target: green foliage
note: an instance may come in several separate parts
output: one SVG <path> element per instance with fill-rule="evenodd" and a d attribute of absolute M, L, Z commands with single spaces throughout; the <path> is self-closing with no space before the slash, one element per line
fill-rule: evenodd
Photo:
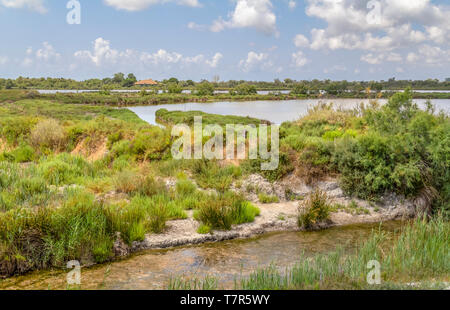
<path fill-rule="evenodd" d="M 95 172 L 91 164 L 89 163 L 83 158 L 79 156 L 74 156 L 63 152 L 62 154 L 50 156 L 47 158 L 42 158 L 38 167 L 39 174 L 50 184 L 59 186 L 66 184 L 74 184 L 81 179 L 91 176 L 94 176 Z"/>
<path fill-rule="evenodd" d="M 262 193 L 261 192 L 258 196 L 259 201 L 264 204 L 277 203 L 279 202 L 279 198 L 276 196 L 272 196 Z"/>
<path fill-rule="evenodd" d="M 304 201 L 300 203 L 299 209 L 298 220 L 298 226 L 302 228 L 308 229 L 312 229 L 316 227 L 316 225 L 329 219 L 330 211 L 331 207 L 330 207 L 327 195 L 323 191 L 317 190 L 312 192 L 308 198 Z"/>
<path fill-rule="evenodd" d="M 207 201 L 202 202 L 199 208 L 195 213 L 195 218 L 213 229 L 219 229 L 230 230 L 233 224 L 241 224 L 254 221 L 255 216 L 259 215 L 259 209 L 243 199 L 243 197 L 230 192 L 219 195 L 215 197 L 213 196 Z"/>
<path fill-rule="evenodd" d="M 248 95 L 253 95 L 257 94 L 257 88 L 253 85 L 248 84 L 244 83 L 245 84 L 241 84 L 236 87 L 231 91 L 230 90 L 230 94 L 235 95 L 239 95 L 243 96 Z"/>
<path fill-rule="evenodd" d="M 319 255 L 309 258 L 302 256 L 296 265 L 286 270 L 280 271 L 273 266 L 255 271 L 248 277 L 241 280 L 238 288 L 246 290 L 280 290 L 313 289 L 388 289 L 393 287 L 411 290 L 411 286 L 403 283 L 423 283 L 427 280 L 434 282 L 439 278 L 446 282 L 445 275 L 450 272 L 449 264 L 448 237 L 450 230 L 449 223 L 440 217 L 428 221 L 419 218 L 407 226 L 390 243 L 386 243 L 387 235 L 379 231 L 374 231 L 368 241 L 359 245 L 356 254 L 349 255 L 341 247 L 332 253 L 325 255 Z M 367 265 L 370 260 L 378 260 L 382 267 L 382 286 L 375 286 L 367 284 Z"/>
<path fill-rule="evenodd" d="M 183 90 L 183 89 L 179 84 L 175 83 L 170 83 L 167 87 L 168 93 L 171 94 L 181 94 Z"/>
<path fill-rule="evenodd" d="M 214 95 L 214 86 L 213 84 L 206 81 L 203 82 L 197 85 L 196 90 L 196 95 L 201 96 L 210 96 Z"/>
<path fill-rule="evenodd" d="M 232 166 L 220 167 L 217 162 L 203 159 L 204 160 L 194 160 L 192 170 L 195 179 L 198 185 L 202 188 L 206 189 L 211 188 L 223 193 L 229 189 L 233 181 L 238 178 L 242 175 L 242 170 L 238 167 Z"/>
<path fill-rule="evenodd" d="M 198 229 L 197 232 L 199 234 L 209 234 L 211 231 L 211 227 L 207 226 L 209 225 L 201 224 Z"/>
<path fill-rule="evenodd" d="M 30 139 L 32 144 L 37 147 L 42 148 L 47 148 L 53 150 L 59 150 L 63 145 L 65 141 L 65 132 L 63 127 L 55 120 L 51 119 L 47 119 L 39 122 L 32 130 Z"/>
<path fill-rule="evenodd" d="M 168 154 L 169 149 L 171 140 L 170 133 L 166 130 L 162 129 L 158 127 L 151 127 L 153 128 L 146 129 L 139 132 L 136 137 L 132 142 L 131 147 L 131 153 L 139 159 L 144 160 L 150 159 L 151 160 L 159 160 L 165 158 Z"/>

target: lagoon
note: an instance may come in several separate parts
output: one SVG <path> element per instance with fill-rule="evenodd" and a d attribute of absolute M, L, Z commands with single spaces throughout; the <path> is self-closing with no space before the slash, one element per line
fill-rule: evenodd
<path fill-rule="evenodd" d="M 333 103 L 335 107 L 341 107 L 345 109 L 349 109 L 357 107 L 361 103 L 368 103 L 369 99 L 332 99 L 326 100 L 309 99 L 305 100 L 266 101 L 224 101 L 208 103 L 193 102 L 178 104 L 169 104 L 146 106 L 129 107 L 129 109 L 137 114 L 143 120 L 153 125 L 157 125 L 155 114 L 158 109 L 166 109 L 170 111 L 201 111 L 206 113 L 223 115 L 248 116 L 269 121 L 275 124 L 280 124 L 286 121 L 294 121 L 305 115 L 308 111 L 308 109 L 320 103 Z M 450 110 L 450 99 L 436 99 L 431 101 L 436 107 L 437 111 L 442 110 L 449 114 Z M 424 107 L 426 99 L 417 99 L 413 101 L 420 105 L 419 106 Z M 378 101 L 383 105 L 387 100 L 382 99 Z"/>

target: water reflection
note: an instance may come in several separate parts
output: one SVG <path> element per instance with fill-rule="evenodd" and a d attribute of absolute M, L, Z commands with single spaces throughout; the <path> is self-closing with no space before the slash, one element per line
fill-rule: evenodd
<path fill-rule="evenodd" d="M 309 100 L 264 101 L 228 102 L 199 103 L 169 104 L 150 106 L 129 107 L 129 109 L 136 113 L 140 118 L 153 125 L 157 125 L 155 116 L 155 112 L 160 109 L 166 109 L 170 111 L 200 111 L 213 114 L 226 115 L 247 116 L 270 121 L 275 124 L 280 124 L 286 121 L 293 121 L 305 115 L 310 107 L 317 105 L 320 102 L 333 102 L 336 107 L 341 107 L 347 109 L 356 107 L 362 103 L 368 104 L 369 100 L 361 99 L 343 99 L 323 100 L 311 99 Z M 446 99 L 432 100 L 438 111 L 443 110 L 450 113 L 450 100 Z M 426 100 L 418 99 L 414 100 L 419 106 L 424 107 Z M 382 104 L 386 103 L 386 100 L 378 100 Z"/>
<path fill-rule="evenodd" d="M 82 270 L 82 289 L 166 289 L 170 278 L 175 276 L 194 277 L 202 278 L 208 275 L 220 278 L 220 287 L 233 288 L 235 279 L 247 275 L 258 267 L 265 267 L 274 263 L 279 267 L 283 269 L 296 263 L 303 253 L 307 256 L 333 251 L 338 246 L 344 246 L 348 252 L 353 251 L 358 243 L 368 238 L 373 229 L 381 228 L 389 234 L 401 227 L 401 222 L 391 222 L 383 224 L 360 225 L 330 229 L 324 231 L 307 233 L 303 232 L 281 233 L 275 233 L 247 240 L 236 240 L 163 250 L 152 250 L 141 253 L 125 260 Z M 59 271 L 45 271 L 6 280 L 0 283 L 0 289 L 64 289 L 66 273 Z"/>

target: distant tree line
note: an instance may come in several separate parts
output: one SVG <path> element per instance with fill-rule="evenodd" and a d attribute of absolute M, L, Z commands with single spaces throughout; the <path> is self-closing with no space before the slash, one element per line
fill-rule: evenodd
<path fill-rule="evenodd" d="M 294 80 L 288 78 L 284 80 L 276 79 L 272 82 L 264 81 L 252 81 L 238 80 L 220 81 L 220 77 L 216 76 L 210 81 L 204 80 L 197 82 L 190 80 L 180 80 L 174 77 L 157 82 L 160 84 L 154 87 L 162 89 L 170 93 L 180 93 L 185 89 L 189 89 L 193 90 L 200 89 L 200 92 L 211 92 L 211 86 L 215 89 L 220 89 L 233 91 L 237 94 L 252 94 L 259 90 L 290 90 L 297 94 L 313 94 L 322 91 L 332 94 L 338 95 L 347 92 L 366 92 L 369 88 L 373 91 L 392 90 L 404 89 L 408 87 L 419 90 L 450 90 L 450 77 L 443 81 L 437 79 L 417 80 L 396 80 L 394 77 L 388 80 L 374 81 L 348 81 L 316 80 Z M 4 79 L 0 78 L 0 89 L 56 89 L 60 90 L 69 89 L 78 89 L 99 90 L 106 91 L 114 89 L 140 89 L 140 87 L 136 86 L 137 78 L 132 72 L 127 75 L 123 73 L 117 73 L 112 77 L 108 77 L 101 79 L 89 79 L 82 81 L 77 81 L 73 79 L 57 78 L 33 78 L 19 77 L 16 79 Z"/>

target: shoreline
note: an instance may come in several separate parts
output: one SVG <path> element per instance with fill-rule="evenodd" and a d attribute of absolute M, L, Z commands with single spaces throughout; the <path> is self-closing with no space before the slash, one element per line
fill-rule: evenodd
<path fill-rule="evenodd" d="M 264 204 L 257 202 L 257 196 L 253 193 L 244 193 L 247 199 L 260 209 L 260 215 L 256 217 L 254 222 L 238 225 L 234 225 L 230 231 L 215 230 L 207 234 L 197 234 L 200 223 L 193 219 L 193 211 L 188 211 L 188 219 L 168 221 L 164 233 L 160 234 L 148 234 L 143 242 L 135 242 L 130 246 L 126 245 L 118 235 L 114 249 L 117 257 L 125 257 L 133 253 L 153 249 L 164 249 L 210 242 L 218 242 L 236 239 L 245 239 L 273 232 L 286 232 L 305 231 L 297 226 L 297 218 L 300 201 L 286 201 L 283 192 L 287 187 L 296 194 L 304 197 L 310 193 L 316 188 L 323 190 L 328 195 L 330 202 L 344 206 L 356 203 L 359 209 L 355 210 L 345 209 L 332 211 L 329 220 L 316 225 L 316 229 L 319 230 L 356 224 L 365 224 L 378 223 L 396 220 L 405 220 L 413 218 L 426 209 L 426 201 L 420 197 L 413 200 L 409 200 L 393 195 L 387 195 L 381 202 L 376 205 L 370 202 L 345 196 L 335 179 L 319 182 L 315 187 L 306 185 L 300 182 L 296 183 L 291 180 L 274 184 L 271 188 L 267 188 L 266 180 L 257 175 L 249 176 L 248 182 L 260 185 L 269 194 L 273 194 L 281 198 L 279 203 Z"/>

